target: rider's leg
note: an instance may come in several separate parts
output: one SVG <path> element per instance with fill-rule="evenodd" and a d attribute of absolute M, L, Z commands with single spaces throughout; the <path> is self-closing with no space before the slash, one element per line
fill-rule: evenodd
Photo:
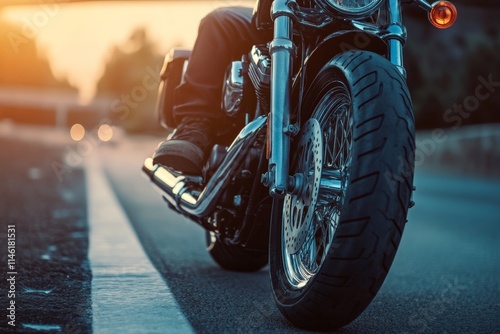
<path fill-rule="evenodd" d="M 154 154 L 154 162 L 159 163 L 189 174 L 200 174 L 205 158 L 213 143 L 213 134 L 215 126 L 224 126 L 224 117 L 221 107 L 221 93 L 224 75 L 226 68 L 231 61 L 240 59 L 243 54 L 249 51 L 252 45 L 258 43 L 261 37 L 251 22 L 252 16 L 252 9 L 243 7 L 229 7 L 218 9 L 210 13 L 201 21 L 198 36 L 191 54 L 184 81 L 175 91 L 174 104 L 174 114 L 179 125 L 171 139 L 161 143 Z"/>
<path fill-rule="evenodd" d="M 220 108 L 221 98 L 221 90 L 226 69 L 229 63 L 234 60 L 240 60 L 242 55 L 250 51 L 250 47 L 258 42 L 259 35 L 251 22 L 252 14 L 252 9 L 241 7 L 218 8 L 208 15 L 201 21 L 197 38 L 189 62 L 185 77 L 185 82 L 176 89 L 174 113 L 178 119 L 184 116 L 197 116 L 202 115 L 213 118 L 219 118 L 223 115 Z"/>

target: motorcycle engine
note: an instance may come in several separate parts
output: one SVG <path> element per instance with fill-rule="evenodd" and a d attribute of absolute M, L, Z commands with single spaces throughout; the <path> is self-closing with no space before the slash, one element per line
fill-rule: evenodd
<path fill-rule="evenodd" d="M 248 112 L 243 103 L 244 99 L 247 103 L 257 97 L 257 105 L 259 109 L 254 116 L 255 117 L 263 114 L 267 114 L 270 110 L 270 90 L 271 62 L 266 45 L 254 45 L 251 50 L 248 59 L 244 56 L 242 61 L 233 61 L 226 72 L 222 93 L 222 108 L 228 116 L 234 117 L 238 115 L 243 111 Z M 252 85 L 247 83 L 249 78 Z M 254 90 L 255 94 L 251 91 Z"/>
<path fill-rule="evenodd" d="M 271 68 L 271 61 L 268 52 L 268 48 L 263 45 L 256 45 L 252 47 L 250 54 L 250 59 L 248 69 L 248 75 L 255 89 L 258 105 L 260 108 L 260 115 L 269 113 L 270 109 L 270 90 Z"/>
<path fill-rule="evenodd" d="M 244 78 L 244 69 L 247 65 L 242 61 L 233 61 L 226 72 L 225 77 L 223 88 L 222 104 L 222 108 L 226 113 L 229 116 L 233 117 L 239 114 L 242 109 L 243 94 L 245 81 Z"/>

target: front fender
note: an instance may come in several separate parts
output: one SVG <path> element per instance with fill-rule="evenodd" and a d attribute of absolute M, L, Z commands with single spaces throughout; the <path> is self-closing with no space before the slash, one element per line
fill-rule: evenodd
<path fill-rule="evenodd" d="M 361 31 L 339 31 L 328 36 L 316 47 L 306 59 L 303 65 L 305 68 L 305 83 L 304 88 L 306 89 L 324 65 L 336 55 L 349 50 L 364 50 L 373 52 L 385 56 L 388 50 L 387 45 L 379 36 Z M 300 88 L 300 77 L 297 78 L 293 88 L 294 96 L 298 96 L 296 94 Z"/>

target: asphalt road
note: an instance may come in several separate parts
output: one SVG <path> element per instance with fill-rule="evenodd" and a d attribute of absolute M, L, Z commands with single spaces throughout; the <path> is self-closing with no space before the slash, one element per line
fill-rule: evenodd
<path fill-rule="evenodd" d="M 90 296 L 90 284 L 92 275 L 87 258 L 88 242 L 88 226 L 86 216 L 84 173 L 82 169 L 76 167 L 67 171 L 64 178 L 59 178 L 52 167 L 60 163 L 66 146 L 61 142 L 55 143 L 41 143 L 37 141 L 0 137 L 0 251 L 0 310 L 0 333 L 60 333 L 81 334 L 90 332 L 92 328 L 92 312 Z"/>
<path fill-rule="evenodd" d="M 102 293 L 113 288 L 115 295 L 108 293 L 109 300 L 121 298 L 117 279 L 106 281 L 109 273 L 103 266 L 120 267 L 122 262 L 113 261 L 113 249 L 101 248 L 102 255 L 88 256 L 89 243 L 95 245 L 96 223 L 88 212 L 87 196 L 93 197 L 95 193 L 84 182 L 92 174 L 84 160 L 97 161 L 105 174 L 145 252 L 161 277 L 160 282 L 150 283 L 149 268 L 138 273 L 131 262 L 122 271 L 127 281 L 133 280 L 131 293 L 136 293 L 135 305 L 118 301 L 108 307 L 122 313 L 130 311 L 129 322 L 144 323 L 143 333 L 153 331 L 147 325 L 165 313 L 166 327 L 155 328 L 155 332 L 175 332 L 172 321 L 177 318 L 164 304 L 176 304 L 189 324 L 184 330 L 190 326 L 196 333 L 302 333 L 284 319 L 275 306 L 271 294 L 268 269 L 252 274 L 228 272 L 217 267 L 205 250 L 204 232 L 201 228 L 170 210 L 140 171 L 143 159 L 151 154 L 159 138 L 148 137 L 120 137 L 115 144 L 96 144 L 84 151 L 60 141 L 47 140 L 41 144 L 36 132 L 30 130 L 28 139 L 19 140 L 17 130 L 8 138 L 0 137 L 0 187 L 2 230 L 9 224 L 16 224 L 18 267 L 17 322 L 23 324 L 14 330 L 0 321 L 0 332 L 41 333 L 89 333 L 114 332 L 112 328 L 95 327 L 102 311 L 95 308 L 95 291 L 91 291 L 97 279 L 105 283 Z M 500 333 L 500 181 L 446 174 L 419 169 L 416 175 L 415 207 L 411 211 L 399 252 L 387 279 L 374 301 L 359 318 L 337 333 Z M 69 161 L 73 167 L 64 170 L 62 182 L 54 168 L 53 161 Z M 129 326 L 125 315 L 120 322 L 119 333 L 138 333 L 137 327 Z M 106 225 L 115 221 L 120 214 L 106 212 L 97 223 Z M 6 310 L 8 284 L 0 283 L 1 309 Z M 2 250 L 0 254 L 3 283 L 7 276 L 5 266 L 7 253 Z M 110 260 L 100 264 L 106 276 L 95 271 L 94 258 Z M 1 249 L 5 249 L 6 231 L 1 230 Z M 119 245 L 137 253 L 134 242 L 127 240 L 131 245 Z M 51 137 L 45 131 L 43 139 Z M 142 309 L 155 311 L 138 313 Z M 123 231 L 116 231 L 116 238 Z M 126 261 L 126 255 L 118 261 Z"/>
<path fill-rule="evenodd" d="M 417 204 L 411 211 L 400 249 L 388 278 L 374 301 L 356 321 L 339 331 L 339 333 L 500 333 L 500 181 L 431 172 L 417 169 L 415 200 Z M 112 149 L 106 149 L 102 155 L 107 174 L 147 253 L 171 289 L 184 313 L 197 333 L 299 333 L 281 315 L 273 304 L 267 269 L 253 274 L 234 273 L 219 269 L 206 253 L 203 230 L 170 210 L 139 171 L 143 159 L 151 153 L 157 143 L 153 140 L 144 137 Z"/>

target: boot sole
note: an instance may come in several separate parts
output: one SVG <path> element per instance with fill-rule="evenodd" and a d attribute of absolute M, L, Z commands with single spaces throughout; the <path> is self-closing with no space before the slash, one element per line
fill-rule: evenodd
<path fill-rule="evenodd" d="M 169 140 L 161 144 L 156 151 L 153 158 L 153 163 L 167 166 L 182 173 L 192 175 L 201 175 L 204 162 L 204 154 L 202 150 L 194 144 L 184 141 Z"/>

